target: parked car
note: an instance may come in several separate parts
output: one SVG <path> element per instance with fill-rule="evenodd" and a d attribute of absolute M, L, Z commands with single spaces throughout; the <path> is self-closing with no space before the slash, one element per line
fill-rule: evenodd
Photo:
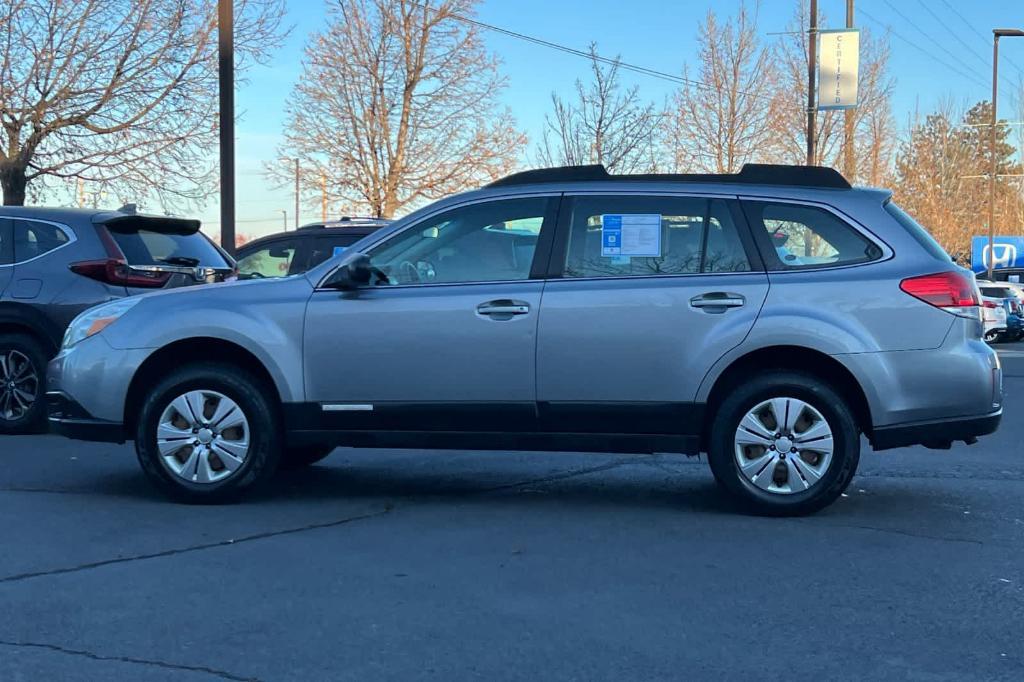
<path fill-rule="evenodd" d="M 338 445 L 373 447 L 707 453 L 714 477 L 730 495 L 758 513 L 780 515 L 810 513 L 838 499 L 857 469 L 862 432 L 877 450 L 916 444 L 942 448 L 995 431 L 1002 415 L 1002 374 L 996 353 L 983 342 L 980 296 L 972 273 L 955 265 L 923 228 L 894 204 L 888 191 L 853 188 L 831 169 L 748 165 L 737 175 L 614 176 L 599 166 L 525 172 L 425 207 L 300 276 L 151 295 L 91 310 L 73 323 L 51 368 L 48 389 L 52 428 L 74 438 L 135 441 L 140 465 L 155 484 L 179 500 L 208 502 L 230 500 L 269 479 L 278 467 L 315 463 Z M 792 265 L 781 260 L 770 235 L 783 230 L 796 250 L 810 240 L 823 263 Z"/>
<path fill-rule="evenodd" d="M 1001 308 L 1003 313 L 994 315 L 997 328 L 990 330 L 986 327 L 986 338 L 1002 342 L 1010 342 L 1017 341 L 1024 337 L 1024 300 L 1021 295 L 1021 291 L 1012 285 L 979 280 L 978 284 L 983 298 L 983 305 L 987 308 Z"/>
<path fill-rule="evenodd" d="M 297 231 L 279 233 L 255 240 L 238 249 L 237 254 L 239 276 L 243 279 L 283 277 L 302 273 L 337 255 L 360 240 L 392 222 L 386 219 L 345 217 L 335 221 L 315 223 L 302 226 Z"/>
<path fill-rule="evenodd" d="M 75 316 L 91 306 L 150 291 L 221 280 L 232 273 L 233 262 L 199 231 L 199 221 L 137 214 L 131 205 L 117 211 L 4 207 L 0 211 L 0 434 L 32 432 L 47 424 L 44 396 L 46 363 L 58 352 L 66 326 Z"/>

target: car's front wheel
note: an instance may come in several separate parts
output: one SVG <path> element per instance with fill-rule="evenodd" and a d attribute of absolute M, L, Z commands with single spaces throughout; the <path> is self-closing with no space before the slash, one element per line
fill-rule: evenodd
<path fill-rule="evenodd" d="M 719 405 L 713 420 L 709 441 L 709 461 L 718 483 L 744 506 L 756 513 L 778 516 L 802 515 L 815 512 L 834 502 L 851 482 L 859 461 L 860 434 L 852 411 L 845 398 L 828 384 L 809 374 L 782 370 L 755 375 L 733 390 Z"/>
<path fill-rule="evenodd" d="M 181 368 L 160 381 L 144 400 L 136 426 L 136 449 L 141 466 L 149 478 L 164 492 L 176 499 L 187 502 L 216 503 L 233 501 L 271 478 L 278 464 L 282 448 L 278 415 L 268 396 L 268 387 L 244 370 L 223 365 L 197 364 Z"/>

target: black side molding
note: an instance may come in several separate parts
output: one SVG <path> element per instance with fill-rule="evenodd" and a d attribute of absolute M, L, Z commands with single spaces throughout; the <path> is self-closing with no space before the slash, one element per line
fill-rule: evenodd
<path fill-rule="evenodd" d="M 937 421 L 918 422 L 875 428 L 869 436 L 873 449 L 877 451 L 914 445 L 922 445 L 935 449 L 948 449 L 954 441 L 963 441 L 969 445 L 975 443 L 978 437 L 993 433 L 998 429 L 1002 415 L 1002 409 L 986 415 L 948 419 Z"/>

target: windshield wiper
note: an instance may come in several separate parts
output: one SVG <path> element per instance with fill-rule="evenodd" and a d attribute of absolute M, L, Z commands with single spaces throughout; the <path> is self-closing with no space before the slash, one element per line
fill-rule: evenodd
<path fill-rule="evenodd" d="M 189 267 L 195 267 L 200 264 L 200 260 L 196 258 L 181 256 L 174 256 L 166 258 L 158 258 L 154 260 L 171 265 L 177 265 Z"/>

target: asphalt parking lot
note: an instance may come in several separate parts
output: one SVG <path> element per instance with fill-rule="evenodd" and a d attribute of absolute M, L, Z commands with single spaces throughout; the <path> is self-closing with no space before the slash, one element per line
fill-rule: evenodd
<path fill-rule="evenodd" d="M 321 467 L 281 477 L 277 486 L 253 502 L 227 507 L 187 507 L 164 502 L 145 482 L 129 446 L 91 445 L 45 436 L 0 440 L 0 680 L 540 680 L 823 679 L 1024 680 L 1024 372 L 1024 351 L 1003 347 L 1008 406 L 1001 431 L 976 445 L 939 453 L 919 448 L 863 455 L 861 470 L 845 498 L 811 519 L 766 519 L 737 515 L 721 500 L 704 461 L 682 457 L 337 450 Z"/>

